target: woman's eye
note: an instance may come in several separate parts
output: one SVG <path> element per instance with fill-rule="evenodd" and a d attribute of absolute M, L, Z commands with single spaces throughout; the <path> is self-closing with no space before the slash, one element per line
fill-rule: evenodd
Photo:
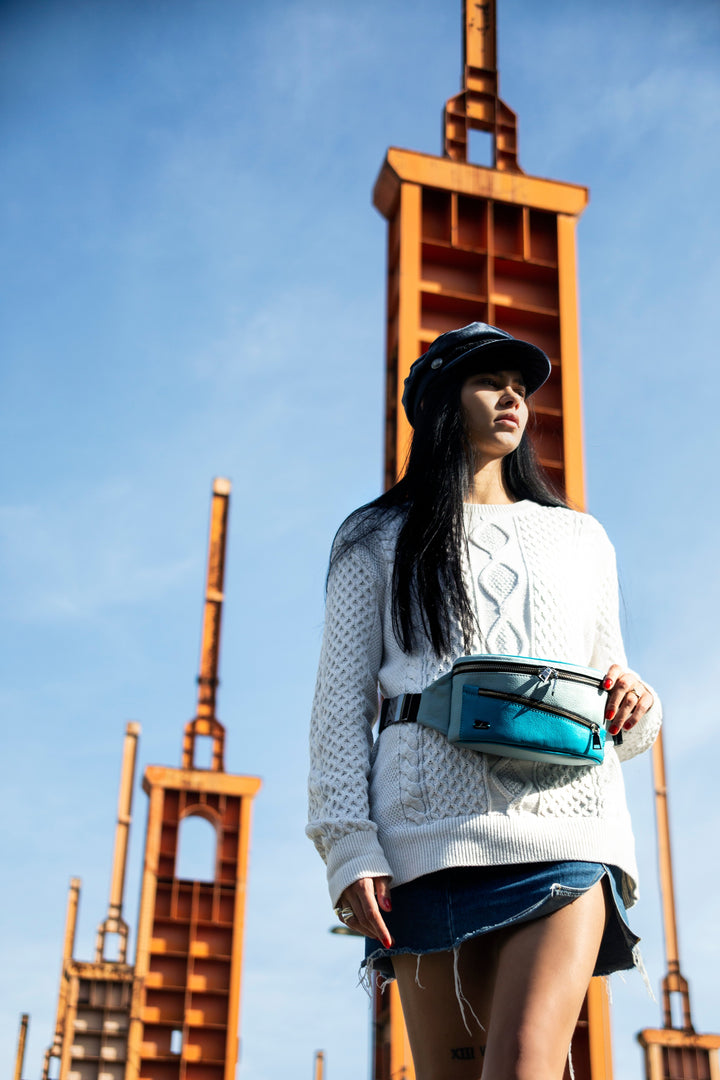
<path fill-rule="evenodd" d="M 505 384 L 497 376 L 487 375 L 478 375 L 472 378 L 472 384 L 480 386 L 487 386 L 497 390 L 503 388 Z M 526 395 L 526 389 L 524 385 L 520 384 L 513 387 L 514 392 L 524 398 Z"/>

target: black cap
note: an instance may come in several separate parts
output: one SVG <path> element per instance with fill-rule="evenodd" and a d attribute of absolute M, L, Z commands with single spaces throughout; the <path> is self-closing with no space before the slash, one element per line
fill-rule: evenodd
<path fill-rule="evenodd" d="M 405 381 L 402 402 L 410 423 L 413 427 L 419 405 L 430 384 L 436 377 L 445 373 L 459 362 L 475 356 L 482 350 L 482 361 L 488 360 L 488 371 L 497 370 L 505 360 L 508 368 L 520 370 L 524 378 L 527 396 L 533 394 L 549 377 L 551 369 L 550 361 L 543 351 L 531 343 L 517 339 L 499 328 L 480 322 L 473 322 L 467 326 L 441 334 L 421 357 L 414 362 Z"/>

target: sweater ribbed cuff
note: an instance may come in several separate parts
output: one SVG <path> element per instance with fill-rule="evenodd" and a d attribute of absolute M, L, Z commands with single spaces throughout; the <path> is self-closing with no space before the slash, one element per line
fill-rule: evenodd
<path fill-rule="evenodd" d="M 655 741 L 660 730 L 662 722 L 662 705 L 656 692 L 649 684 L 643 683 L 653 697 L 653 704 L 635 727 L 623 732 L 623 743 L 616 748 L 617 755 L 620 761 L 626 761 L 650 749 Z"/>
<path fill-rule="evenodd" d="M 327 872 L 328 884 L 332 905 L 336 905 L 343 891 L 352 883 L 362 877 L 375 877 L 386 876 L 392 879 L 392 871 L 378 840 L 376 830 L 365 830 L 349 833 L 333 844 L 327 858 Z"/>

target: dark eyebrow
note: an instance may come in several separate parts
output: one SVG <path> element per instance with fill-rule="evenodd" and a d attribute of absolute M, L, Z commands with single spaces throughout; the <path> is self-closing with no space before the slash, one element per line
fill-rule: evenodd
<path fill-rule="evenodd" d="M 515 383 L 519 383 L 524 386 L 526 385 L 526 381 L 522 373 L 518 371 L 517 375 L 512 375 L 511 381 Z M 506 377 L 510 375 L 509 371 L 497 370 L 493 372 L 480 373 L 485 374 L 492 375 L 499 378 L 504 376 Z"/>
<path fill-rule="evenodd" d="M 501 378 L 506 377 L 510 374 L 508 371 L 492 370 L 476 370 L 467 376 L 468 379 L 489 377 L 494 378 Z M 526 381 L 522 373 L 518 372 L 517 375 L 513 375 L 512 382 L 520 385 L 526 389 Z"/>

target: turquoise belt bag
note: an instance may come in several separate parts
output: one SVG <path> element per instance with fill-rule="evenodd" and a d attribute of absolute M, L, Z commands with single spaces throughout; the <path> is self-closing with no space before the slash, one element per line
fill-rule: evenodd
<path fill-rule="evenodd" d="M 425 689 L 420 698 L 416 721 L 441 732 L 450 742 L 466 748 L 506 757 L 582 766 L 602 764 L 606 732 L 604 716 L 607 694 L 603 687 L 604 672 L 555 661 L 504 655 L 481 654 L 461 657 L 453 665 L 452 670 Z"/>

